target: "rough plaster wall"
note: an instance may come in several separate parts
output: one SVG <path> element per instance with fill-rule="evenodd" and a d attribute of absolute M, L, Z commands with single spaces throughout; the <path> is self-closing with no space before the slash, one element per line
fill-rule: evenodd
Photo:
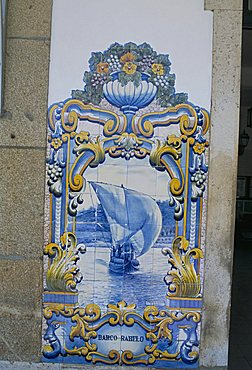
<path fill-rule="evenodd" d="M 7 45 L 6 53 L 4 115 L 0 120 L 0 226 L 0 359 L 35 361 L 39 361 L 41 341 L 41 303 L 42 269 L 44 180 L 46 133 L 46 120 L 50 34 L 51 0 L 9 0 L 7 26 Z"/>
<path fill-rule="evenodd" d="M 232 270 L 233 242 L 235 211 L 238 139 L 239 127 L 240 81 L 241 46 L 242 16 L 242 0 L 232 0 L 207 0 L 205 9 L 214 9 L 213 72 L 212 87 L 211 132 L 210 146 L 209 183 L 207 222 L 206 255 L 204 289 L 204 308 L 202 328 L 200 361 L 202 366 L 226 366 L 228 357 L 228 345 Z"/>

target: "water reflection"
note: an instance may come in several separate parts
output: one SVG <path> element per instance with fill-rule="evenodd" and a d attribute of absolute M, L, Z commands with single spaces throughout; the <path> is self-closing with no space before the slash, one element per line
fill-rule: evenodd
<path fill-rule="evenodd" d="M 155 305 L 159 307 L 165 306 L 165 299 L 167 288 L 163 280 L 168 270 L 167 258 L 162 255 L 160 248 L 152 248 L 144 255 L 139 258 L 141 266 L 139 271 L 132 274 L 118 275 L 110 273 L 108 267 L 110 253 L 109 248 L 88 247 L 86 254 L 82 256 L 79 265 L 84 277 L 83 281 L 79 286 L 79 302 L 82 307 L 89 303 L 93 302 L 105 309 L 109 303 L 116 303 L 124 299 L 128 304 L 135 303 L 139 309 L 143 309 L 147 305 Z"/>

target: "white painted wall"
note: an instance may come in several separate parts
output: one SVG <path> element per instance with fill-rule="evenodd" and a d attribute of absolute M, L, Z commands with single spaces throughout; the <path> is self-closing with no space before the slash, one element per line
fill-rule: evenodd
<path fill-rule="evenodd" d="M 92 51 L 103 51 L 114 42 L 124 43 L 130 41 L 137 43 L 148 42 L 159 53 L 169 54 L 172 65 L 172 72 L 177 75 L 176 86 L 177 92 L 188 92 L 189 100 L 207 109 L 210 109 L 211 76 L 212 60 L 212 12 L 204 10 L 204 0 L 108 0 L 104 2 L 100 0 L 54 0 L 53 5 L 51 52 L 49 96 L 49 104 L 70 97 L 71 89 L 83 89 L 82 81 L 84 70 L 88 69 L 88 61 Z"/>

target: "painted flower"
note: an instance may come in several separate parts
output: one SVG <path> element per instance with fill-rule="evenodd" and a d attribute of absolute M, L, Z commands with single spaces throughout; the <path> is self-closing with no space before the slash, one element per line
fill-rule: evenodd
<path fill-rule="evenodd" d="M 135 56 L 130 52 L 127 52 L 127 53 L 123 55 L 120 59 L 120 62 L 124 64 L 125 63 L 129 62 L 133 62 L 135 60 Z"/>
<path fill-rule="evenodd" d="M 205 144 L 201 143 L 196 143 L 193 147 L 194 152 L 198 154 L 202 154 L 204 152 L 206 148 L 205 149 Z"/>
<path fill-rule="evenodd" d="M 97 72 L 101 74 L 103 74 L 108 73 L 109 69 L 109 64 L 106 62 L 100 62 L 97 66 Z"/>
<path fill-rule="evenodd" d="M 160 75 L 160 76 L 164 74 L 164 68 L 162 64 L 155 63 L 153 64 L 152 65 L 152 70 L 154 74 Z"/>
<path fill-rule="evenodd" d="M 130 75 L 135 73 L 137 68 L 136 64 L 135 64 L 131 62 L 126 62 L 123 67 L 122 69 L 125 73 Z"/>
<path fill-rule="evenodd" d="M 103 88 L 104 85 L 111 81 L 118 80 L 122 87 L 126 86 L 130 81 L 136 87 L 140 86 L 142 80 L 146 80 L 150 77 L 149 81 L 155 85 L 157 91 L 156 100 L 161 107 L 174 106 L 178 104 L 188 102 L 188 95 L 184 93 L 176 93 L 175 88 L 175 75 L 170 73 L 170 61 L 168 55 L 162 54 L 158 54 L 149 44 L 145 43 L 138 45 L 131 42 L 124 44 L 114 43 L 106 50 L 102 52 L 93 52 L 89 61 L 89 70 L 84 72 L 84 90 L 72 90 L 72 98 L 80 100 L 86 104 L 91 103 L 98 106 L 104 97 Z"/>
<path fill-rule="evenodd" d="M 55 150 L 56 150 L 60 148 L 62 144 L 62 140 L 58 138 L 56 138 L 52 140 L 51 145 Z"/>

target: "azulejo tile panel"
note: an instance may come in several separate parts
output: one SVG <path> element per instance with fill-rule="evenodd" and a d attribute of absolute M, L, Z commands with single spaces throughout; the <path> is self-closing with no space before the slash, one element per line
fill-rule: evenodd
<path fill-rule="evenodd" d="M 205 109 L 188 101 L 187 94 L 175 92 L 175 75 L 170 73 L 170 61 L 167 54 L 158 54 L 147 42 L 140 45 L 129 42 L 125 44 L 114 43 L 105 51 L 92 53 L 89 63 L 90 69 L 84 73 L 84 90 L 74 90 L 70 98 L 53 104 L 49 107 L 47 182 L 49 195 L 47 199 L 49 234 L 44 250 L 46 265 L 45 271 L 43 361 L 85 364 L 133 365 L 169 368 L 194 368 L 198 366 L 202 301 L 202 261 L 204 257 L 202 225 L 202 214 L 208 169 L 206 155 L 208 148 L 207 133 L 209 126 L 209 114 Z"/>

